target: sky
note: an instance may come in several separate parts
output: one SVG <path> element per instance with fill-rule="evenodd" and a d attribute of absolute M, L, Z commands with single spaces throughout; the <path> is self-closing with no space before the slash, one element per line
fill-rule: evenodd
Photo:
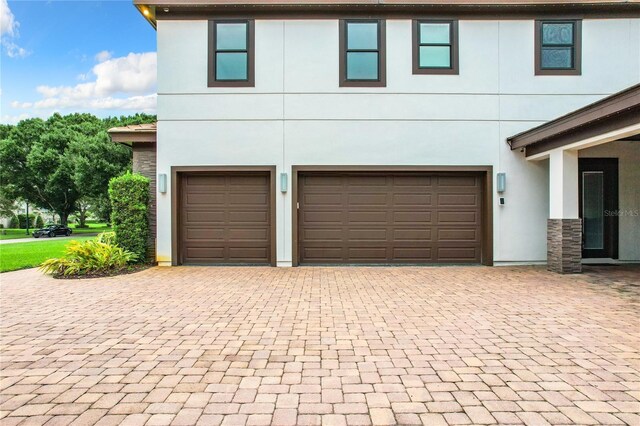
<path fill-rule="evenodd" d="M 30 0 L 0 1 L 0 124 L 14 124 L 25 118 L 38 117 L 46 118 L 56 111 L 65 114 L 76 112 L 88 112 L 100 117 L 133 114 L 137 112 L 155 113 L 156 101 L 156 32 L 133 5 L 132 0 L 75 1 L 55 0 L 46 1 Z"/>

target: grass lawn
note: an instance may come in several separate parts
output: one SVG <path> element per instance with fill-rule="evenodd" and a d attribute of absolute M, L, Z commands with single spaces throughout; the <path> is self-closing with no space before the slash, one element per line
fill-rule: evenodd
<path fill-rule="evenodd" d="M 0 240 L 14 239 L 27 238 L 31 238 L 31 234 L 27 235 L 26 234 L 26 230 L 24 229 L 1 229 L 0 232 Z M 29 232 L 32 232 L 31 228 Z"/>
<path fill-rule="evenodd" d="M 108 232 L 112 231 L 111 227 L 105 223 L 88 223 L 89 228 L 83 228 L 77 229 L 75 223 L 68 226 L 73 230 L 73 234 L 99 233 L 104 232 Z"/>
<path fill-rule="evenodd" d="M 63 240 L 59 240 L 51 239 L 40 242 L 18 243 L 6 244 L 0 245 L 0 272 L 5 272 L 39 266 L 44 260 L 51 258 L 59 257 L 63 254 L 65 247 L 71 240 L 67 239 Z M 85 236 L 81 236 L 76 240 L 87 240 L 95 237 Z"/>
<path fill-rule="evenodd" d="M 68 226 L 73 230 L 73 234 L 95 234 L 103 232 L 108 232 L 112 230 L 106 223 L 92 223 L 88 224 L 89 228 L 85 228 L 77 229 L 75 223 Z M 26 235 L 26 229 L 0 229 L 0 240 L 16 239 L 29 238 L 34 238 L 31 236 L 31 232 L 33 232 L 34 228 L 30 228 L 30 235 Z"/>

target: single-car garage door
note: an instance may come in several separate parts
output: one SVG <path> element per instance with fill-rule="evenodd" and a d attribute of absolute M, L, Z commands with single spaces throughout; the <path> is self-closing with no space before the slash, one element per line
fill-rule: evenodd
<path fill-rule="evenodd" d="M 429 174 L 421 173 L 372 173 L 303 172 L 299 175 L 298 248 L 300 264 L 448 263 L 481 263 L 481 235 L 482 181 L 480 175 L 452 173 Z"/>
<path fill-rule="evenodd" d="M 180 260 L 182 264 L 269 264 L 271 260 L 271 220 L 270 177 L 268 172 L 234 172 L 230 173 L 201 173 L 185 174 L 181 176 L 180 229 Z"/>

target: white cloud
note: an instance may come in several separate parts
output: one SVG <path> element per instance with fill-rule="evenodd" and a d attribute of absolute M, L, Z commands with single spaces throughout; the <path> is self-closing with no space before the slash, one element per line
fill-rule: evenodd
<path fill-rule="evenodd" d="M 74 86 L 38 86 L 36 90 L 46 99 L 55 98 L 68 98 L 72 100 L 103 98 L 119 93 L 123 93 L 139 95 L 147 94 L 155 89 L 157 59 L 155 51 L 145 53 L 131 53 L 127 56 L 109 59 L 99 63 L 93 67 L 92 72 L 96 81 L 78 84 Z"/>
<path fill-rule="evenodd" d="M 24 109 L 31 108 L 33 105 L 33 103 L 29 102 L 22 102 L 15 101 L 11 102 L 11 107 L 15 109 Z"/>
<path fill-rule="evenodd" d="M 7 0 L 0 0 L 0 41 L 4 50 L 8 57 L 12 58 L 29 56 L 29 52 L 15 43 L 14 39 L 19 37 L 18 29 L 20 24 L 15 18 L 9 7 Z"/>
<path fill-rule="evenodd" d="M 33 118 L 33 114 L 22 113 L 24 114 L 14 115 L 4 115 L 0 116 L 0 123 L 5 124 L 10 124 L 14 125 L 18 123 L 19 121 L 24 120 L 29 118 Z"/>
<path fill-rule="evenodd" d="M 97 60 L 104 59 L 94 66 L 90 73 L 82 74 L 79 78 L 84 82 L 71 86 L 52 86 L 42 85 L 37 87 L 36 91 L 42 95 L 42 99 L 34 102 L 26 102 L 12 101 L 11 106 L 16 109 L 33 109 L 39 111 L 55 111 L 68 109 L 93 111 L 98 110 L 133 110 L 151 113 L 155 112 L 157 97 L 155 92 L 156 84 L 156 70 L 157 58 L 155 52 L 139 53 L 131 53 L 127 56 L 115 58 L 107 58 L 108 52 L 104 51 L 95 56 Z"/>
<path fill-rule="evenodd" d="M 110 97 L 87 99 L 81 99 L 70 97 L 56 97 L 44 99 L 36 102 L 31 105 L 36 109 L 44 109 L 53 111 L 63 109 L 96 110 L 122 109 L 129 110 L 138 110 L 144 112 L 151 112 L 155 111 L 157 94 L 150 94 L 148 95 L 123 97 Z M 30 105 L 25 108 L 30 108 Z"/>
<path fill-rule="evenodd" d="M 112 58 L 112 52 L 105 50 L 104 50 L 95 55 L 95 60 L 98 62 L 103 62 Z"/>
<path fill-rule="evenodd" d="M 23 48 L 17 45 L 13 42 L 5 37 L 4 36 L 1 40 L 2 45 L 5 49 L 6 54 L 11 58 L 24 57 L 28 56 L 30 52 Z"/>
<path fill-rule="evenodd" d="M 19 23 L 15 19 L 13 14 L 9 8 L 7 0 L 0 0 L 0 35 L 3 36 L 7 35 L 12 37 L 16 34 Z"/>

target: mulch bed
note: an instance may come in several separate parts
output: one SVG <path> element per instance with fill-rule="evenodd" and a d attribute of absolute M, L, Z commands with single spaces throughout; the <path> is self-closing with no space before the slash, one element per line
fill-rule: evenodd
<path fill-rule="evenodd" d="M 134 265 L 129 265 L 124 268 L 106 271 L 101 273 L 88 274 L 82 275 L 65 275 L 55 274 L 51 276 L 56 279 L 90 279 L 97 278 L 112 277 L 122 275 L 126 275 L 139 272 L 147 269 L 155 265 L 151 264 L 138 264 Z"/>

